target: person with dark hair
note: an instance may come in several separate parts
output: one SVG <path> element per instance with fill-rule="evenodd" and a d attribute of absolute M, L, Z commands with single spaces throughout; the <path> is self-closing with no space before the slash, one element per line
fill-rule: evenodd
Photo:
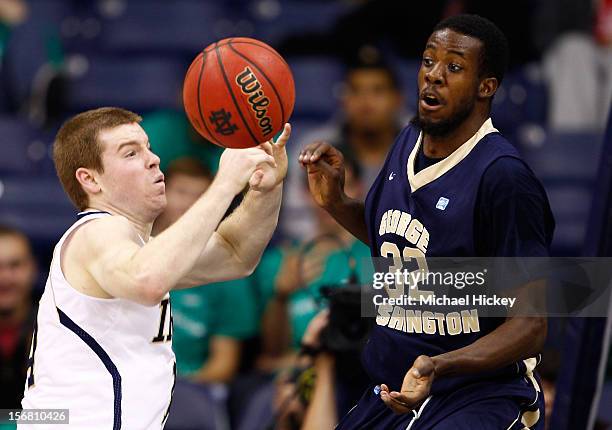
<path fill-rule="evenodd" d="M 385 257 L 401 268 L 411 261 L 427 273 L 434 257 L 539 257 L 548 256 L 554 222 L 545 191 L 513 146 L 494 128 L 490 118 L 491 102 L 503 78 L 508 56 L 508 45 L 502 32 L 490 21 L 476 15 L 458 15 L 438 24 L 426 43 L 418 76 L 419 97 L 416 117 L 399 134 L 364 202 L 347 197 L 343 189 L 344 170 L 342 153 L 327 143 L 315 142 L 305 148 L 297 159 L 306 168 L 311 193 L 317 202 L 348 230 L 369 245 L 373 257 Z M 401 306 L 386 304 L 377 307 L 376 322 L 363 352 L 363 363 L 373 383 L 357 404 L 339 423 L 337 429 L 408 429 L 412 430 L 523 429 L 542 429 L 544 412 L 542 391 L 534 370 L 546 336 L 547 323 L 544 317 L 526 317 L 517 308 L 508 309 L 505 317 L 486 317 L 468 306 L 462 319 L 453 312 L 427 315 L 428 311 L 441 309 L 422 304 L 411 313 Z M 391 299 L 403 296 L 420 297 L 437 293 L 420 284 L 408 286 L 398 283 L 386 290 Z M 517 290 L 517 294 L 524 294 L 529 284 Z"/>
<path fill-rule="evenodd" d="M 194 288 L 170 291 L 173 323 L 172 348 L 176 356 L 177 375 L 172 404 L 166 425 L 166 429 L 200 428 L 203 415 L 215 416 L 224 414 L 212 395 L 215 384 L 228 384 L 237 376 L 243 355 L 243 340 L 256 335 L 258 326 L 255 298 L 248 278 L 207 284 Z M 165 172 L 166 196 L 167 203 L 165 209 L 154 222 L 152 235 L 157 236 L 177 221 L 198 199 L 210 187 L 214 177 L 205 165 L 196 158 L 183 157 L 170 162 Z M 195 414 L 191 410 L 194 404 L 198 404 L 199 413 Z"/>
<path fill-rule="evenodd" d="M 0 405 L 5 408 L 19 408 L 23 393 L 23 385 L 26 373 L 27 359 L 37 307 L 33 305 L 32 292 L 36 276 L 36 266 L 28 238 L 20 231 L 8 226 L 0 225 L 0 387 Z"/>
<path fill-rule="evenodd" d="M 383 60 L 379 58 L 371 61 L 353 61 L 346 69 L 340 107 L 341 111 L 339 117 L 322 127 L 315 129 L 308 133 L 294 146 L 296 155 L 301 148 L 315 139 L 324 139 L 345 154 L 351 154 L 359 166 L 363 182 L 368 188 L 375 179 L 395 136 L 399 133 L 403 99 L 396 72 Z M 283 215 L 281 219 L 283 232 L 292 238 L 307 239 L 305 232 L 311 232 L 316 228 L 314 214 L 301 196 L 302 178 L 299 172 L 288 173 L 289 188 L 284 197 Z"/>

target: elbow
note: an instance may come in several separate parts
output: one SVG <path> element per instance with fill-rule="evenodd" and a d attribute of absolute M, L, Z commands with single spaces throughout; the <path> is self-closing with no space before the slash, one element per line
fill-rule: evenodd
<path fill-rule="evenodd" d="M 258 260 L 251 264 L 248 264 L 243 267 L 242 276 L 243 277 L 247 277 L 253 274 L 259 263 L 259 258 Z"/>
<path fill-rule="evenodd" d="M 255 270 L 259 264 L 261 258 L 261 254 L 247 260 L 243 260 L 239 262 L 240 270 L 239 268 L 240 277 L 243 278 L 252 275 Z"/>
<path fill-rule="evenodd" d="M 544 346 L 547 335 L 547 321 L 546 317 L 532 317 L 528 319 L 529 321 L 529 330 L 525 330 L 529 335 L 531 345 L 530 352 L 529 356 L 531 357 L 540 353 Z"/>
<path fill-rule="evenodd" d="M 164 298 L 169 290 L 162 280 L 158 277 L 154 277 L 147 274 L 143 274 L 136 277 L 134 281 L 134 288 L 136 297 L 138 302 L 146 306 L 153 306 L 159 304 Z"/>

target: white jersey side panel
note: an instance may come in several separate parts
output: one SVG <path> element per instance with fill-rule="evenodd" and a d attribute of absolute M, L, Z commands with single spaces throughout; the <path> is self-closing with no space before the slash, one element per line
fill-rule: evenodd
<path fill-rule="evenodd" d="M 75 228 L 88 221 L 109 214 L 89 212 L 84 214 L 62 237 L 55 247 L 49 275 L 39 306 L 29 368 L 22 405 L 24 409 L 56 408 L 69 410 L 69 426 L 53 425 L 58 429 L 161 429 L 164 425 L 174 383 L 175 371 L 175 358 L 171 346 L 172 321 L 169 298 L 164 299 L 159 305 L 148 307 L 123 299 L 101 299 L 88 296 L 70 287 L 61 270 L 61 249 L 65 240 Z M 48 425 L 19 425 L 20 430 L 47 429 Z"/>

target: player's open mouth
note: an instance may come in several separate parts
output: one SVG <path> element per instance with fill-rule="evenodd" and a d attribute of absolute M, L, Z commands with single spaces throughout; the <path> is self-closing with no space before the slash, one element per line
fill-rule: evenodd
<path fill-rule="evenodd" d="M 423 99 L 427 105 L 432 107 L 439 106 L 440 104 L 439 100 L 433 96 L 425 96 Z"/>
<path fill-rule="evenodd" d="M 437 110 L 442 107 L 442 101 L 437 95 L 432 92 L 427 91 L 422 93 L 420 103 L 422 108 L 426 110 Z"/>

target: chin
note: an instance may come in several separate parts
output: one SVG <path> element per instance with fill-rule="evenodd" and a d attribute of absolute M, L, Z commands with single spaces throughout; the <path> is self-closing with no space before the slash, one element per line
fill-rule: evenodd
<path fill-rule="evenodd" d="M 167 201 L 165 195 L 160 195 L 162 196 L 158 196 L 155 200 L 151 202 L 149 206 L 148 211 L 153 220 L 155 220 L 165 209 L 167 205 Z"/>

